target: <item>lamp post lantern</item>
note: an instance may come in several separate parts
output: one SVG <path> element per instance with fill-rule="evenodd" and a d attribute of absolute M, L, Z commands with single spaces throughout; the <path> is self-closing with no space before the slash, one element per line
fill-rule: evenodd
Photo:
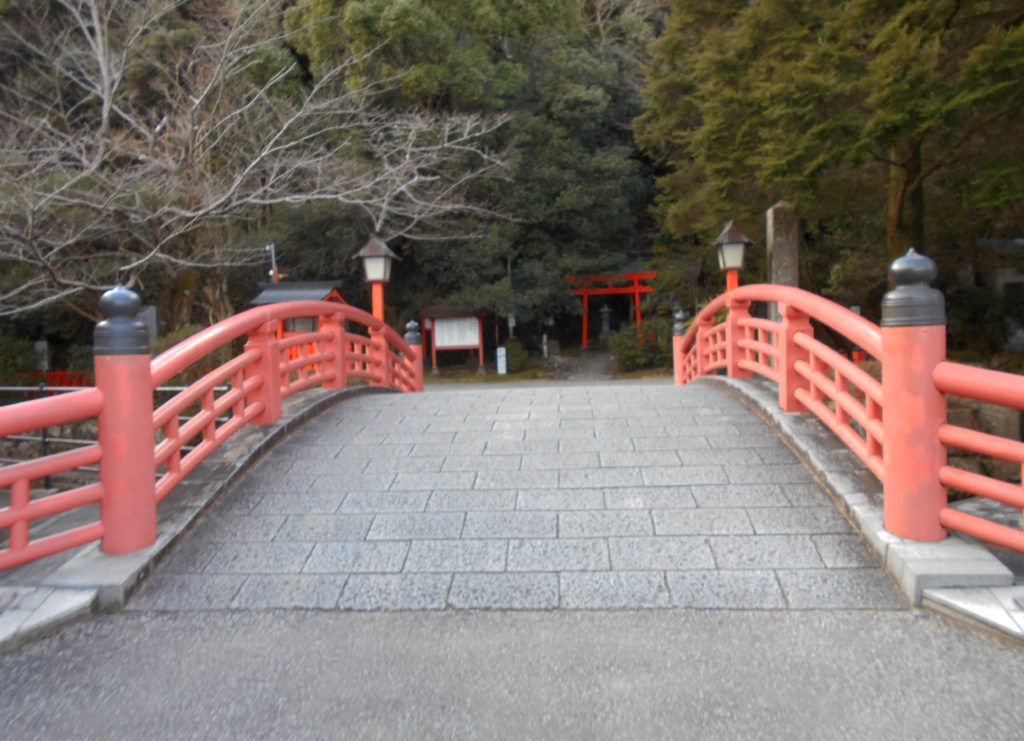
<path fill-rule="evenodd" d="M 276 250 L 275 243 L 271 242 L 265 246 L 265 251 L 270 254 L 271 268 L 269 272 L 269 276 L 275 284 L 280 282 L 280 276 L 276 256 Z"/>
<path fill-rule="evenodd" d="M 719 268 L 726 272 L 726 290 L 733 290 L 739 286 L 739 272 L 743 266 L 745 248 L 754 243 L 737 227 L 733 221 L 729 221 L 714 243 L 717 250 Z"/>
<path fill-rule="evenodd" d="M 379 236 L 372 235 L 362 249 L 354 255 L 353 259 L 357 258 L 362 259 L 366 281 L 371 284 L 372 292 L 372 316 L 384 321 L 384 285 L 389 282 L 392 260 L 401 260 L 386 244 Z"/>

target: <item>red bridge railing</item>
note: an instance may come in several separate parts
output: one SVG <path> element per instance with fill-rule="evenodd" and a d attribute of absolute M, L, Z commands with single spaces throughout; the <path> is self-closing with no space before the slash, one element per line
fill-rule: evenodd
<path fill-rule="evenodd" d="M 779 405 L 786 412 L 811 412 L 830 428 L 884 485 L 885 528 L 896 535 L 922 541 L 944 539 L 949 528 L 1007 548 L 1024 551 L 1024 532 L 948 507 L 946 486 L 1024 510 L 1024 491 L 1019 484 L 948 466 L 948 447 L 1024 465 L 1024 443 L 948 424 L 945 397 L 950 395 L 1024 410 L 1024 377 L 947 361 L 944 298 L 928 285 L 937 275 L 933 261 L 912 251 L 892 264 L 890 276 L 897 287 L 884 297 L 881 327 L 824 298 L 796 288 L 773 285 L 747 285 L 718 296 L 697 315 L 688 330 L 678 321 L 673 349 L 675 381 L 678 386 L 721 371 L 736 379 L 760 375 L 777 384 Z M 815 337 L 812 321 L 824 325 L 881 363 L 882 382 Z M 777 321 L 750 316 L 750 306 L 757 301 L 776 306 Z"/>
<path fill-rule="evenodd" d="M 99 305 L 108 318 L 97 326 L 95 352 L 96 387 L 0 407 L 0 438 L 56 426 L 95 422 L 97 443 L 0 467 L 0 491 L 7 490 L 10 502 L 0 510 L 0 530 L 7 529 L 6 545 L 0 539 L 0 569 L 12 567 L 99 539 L 106 553 L 127 553 L 149 546 L 156 537 L 156 507 L 192 470 L 247 424 L 267 425 L 281 419 L 283 399 L 309 388 L 345 389 L 353 380 L 406 392 L 423 391 L 422 341 L 416 323 L 410 321 L 404 338 L 378 319 L 351 306 L 322 302 L 287 302 L 251 309 L 203 330 L 155 358 L 150 357 L 145 325 L 136 318 L 140 302 L 135 294 L 120 287 L 105 294 Z M 32 537 L 33 524 L 69 510 L 99 504 L 98 519 L 41 537 Z M 209 365 L 212 357 L 222 362 L 154 409 L 154 391 L 198 363 Z M 98 479 L 53 492 L 33 487 L 33 483 L 98 465 Z M 317 330 L 278 340 L 277 322 L 302 316 L 318 319 Z"/>

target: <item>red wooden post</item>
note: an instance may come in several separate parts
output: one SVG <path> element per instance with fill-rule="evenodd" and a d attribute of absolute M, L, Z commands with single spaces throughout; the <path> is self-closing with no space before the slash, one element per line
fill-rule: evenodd
<path fill-rule="evenodd" d="M 262 378 L 262 384 L 251 396 L 252 401 L 263 401 L 264 410 L 252 420 L 254 424 L 273 424 L 281 418 L 282 410 L 280 355 L 276 333 L 275 322 L 268 322 L 250 334 L 244 350 L 257 349 L 261 351 L 261 358 L 246 368 L 246 378 Z"/>
<path fill-rule="evenodd" d="M 928 285 L 937 275 L 935 263 L 912 249 L 893 262 L 889 271 L 890 280 L 897 286 L 883 298 L 881 323 L 882 347 L 884 510 L 884 527 L 893 534 L 921 541 L 936 541 L 945 538 L 946 532 L 939 522 L 939 513 L 947 503 L 946 492 L 939 480 L 939 471 L 946 463 L 946 449 L 939 439 L 939 428 L 946 423 L 946 399 L 933 382 L 933 371 L 946 357 L 946 323 L 943 294 Z"/>
<path fill-rule="evenodd" d="M 319 331 L 331 333 L 331 338 L 324 343 L 324 349 L 330 351 L 334 356 L 332 360 L 322 365 L 323 371 L 333 374 L 333 378 L 323 384 L 323 388 L 334 389 L 347 387 L 348 366 L 349 362 L 347 352 L 343 323 L 340 314 L 331 314 L 319 318 Z"/>
<path fill-rule="evenodd" d="M 779 304 L 778 309 L 781 319 L 781 327 L 777 335 L 779 385 L 778 383 L 779 404 L 782 410 L 788 412 L 802 412 L 807 410 L 795 397 L 796 388 L 808 388 L 808 383 L 805 378 L 795 371 L 794 365 L 797 360 L 808 360 L 808 352 L 794 343 L 796 333 L 804 333 L 813 338 L 813 329 L 806 314 L 790 306 Z"/>
<path fill-rule="evenodd" d="M 153 390 L 148 330 L 144 322 L 136 318 L 141 305 L 138 295 L 121 285 L 101 296 L 99 307 L 106 319 L 96 326 L 94 338 L 94 366 L 96 386 L 103 395 L 103 406 L 98 418 L 98 440 L 101 451 L 100 480 L 102 486 L 101 519 L 103 526 L 102 551 L 112 554 L 124 554 L 147 547 L 155 541 L 157 520 L 156 513 L 153 411 Z"/>
<path fill-rule="evenodd" d="M 685 384 L 685 372 L 684 365 L 685 357 L 683 347 L 684 337 L 686 333 L 685 319 L 685 315 L 681 310 L 675 314 L 673 329 L 673 359 L 674 381 L 675 385 L 680 386 Z"/>
<path fill-rule="evenodd" d="M 739 361 L 747 356 L 747 352 L 739 347 L 738 343 L 740 339 L 746 337 L 746 329 L 738 325 L 740 319 L 749 317 L 749 301 L 729 300 L 726 305 L 729 311 L 726 323 L 727 367 L 727 376 L 733 378 L 751 378 L 752 372 L 739 368 Z"/>
<path fill-rule="evenodd" d="M 697 350 L 696 361 L 696 369 L 697 377 L 706 376 L 709 372 L 707 368 L 707 335 L 714 325 L 713 318 L 696 319 L 697 325 L 697 330 L 695 342 Z"/>
<path fill-rule="evenodd" d="M 582 334 L 581 349 L 588 349 L 589 320 L 589 294 L 585 285 L 583 291 L 583 306 L 582 329 Z"/>
<path fill-rule="evenodd" d="M 424 388 L 423 340 L 419 330 L 419 324 L 414 320 L 410 320 L 406 326 L 406 332 L 404 338 L 405 342 L 410 346 L 413 356 L 409 358 L 409 363 L 412 367 L 414 379 L 412 391 L 418 392 L 422 392 Z"/>
<path fill-rule="evenodd" d="M 384 298 L 384 283 L 380 281 L 375 281 L 371 283 L 372 303 L 372 315 L 384 322 L 385 307 Z"/>
<path fill-rule="evenodd" d="M 429 335 L 431 350 L 431 375 L 439 375 L 439 370 L 437 360 L 436 333 L 436 318 L 421 316 L 422 324 L 422 340 L 424 343 Z M 495 321 L 495 342 L 498 343 L 498 323 Z"/>
<path fill-rule="evenodd" d="M 482 373 L 483 371 L 485 363 L 484 355 L 483 332 L 483 324 L 482 317 L 478 315 L 478 332 L 479 348 L 478 352 L 479 356 L 479 368 Z M 417 336 L 418 334 L 418 326 L 417 328 Z M 422 391 L 422 388 L 418 389 Z"/>
<path fill-rule="evenodd" d="M 642 327 L 643 325 L 641 309 L 640 307 L 641 303 L 640 299 L 641 299 L 639 280 L 634 277 L 633 286 L 634 291 L 633 295 L 635 307 L 635 311 L 637 331 L 639 336 L 642 332 Z"/>
<path fill-rule="evenodd" d="M 391 363 L 388 350 L 388 342 L 386 338 L 384 328 L 371 328 L 369 329 L 370 347 L 370 358 L 376 361 L 374 364 L 377 369 L 377 375 L 370 382 L 370 386 L 389 387 L 393 386 Z"/>

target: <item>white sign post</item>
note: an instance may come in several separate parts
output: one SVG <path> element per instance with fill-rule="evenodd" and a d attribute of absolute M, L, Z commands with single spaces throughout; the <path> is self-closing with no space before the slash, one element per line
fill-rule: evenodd
<path fill-rule="evenodd" d="M 500 375 L 507 375 L 507 351 L 505 347 L 502 346 L 497 348 L 496 358 L 497 372 Z"/>

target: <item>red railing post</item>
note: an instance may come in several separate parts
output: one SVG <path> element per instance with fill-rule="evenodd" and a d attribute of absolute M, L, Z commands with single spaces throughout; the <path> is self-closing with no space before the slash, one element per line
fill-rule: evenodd
<path fill-rule="evenodd" d="M 369 331 L 370 345 L 370 357 L 376 361 L 380 361 L 374 363 L 377 369 L 377 377 L 370 382 L 370 386 L 392 387 L 393 383 L 388 350 L 388 343 L 384 327 L 378 328 L 370 327 Z"/>
<path fill-rule="evenodd" d="M 696 351 L 696 373 L 697 377 L 702 377 L 708 374 L 707 349 L 708 342 L 706 337 L 714 325 L 713 319 L 704 319 L 696 318 L 697 328 L 695 341 Z"/>
<path fill-rule="evenodd" d="M 882 356 L 884 527 L 893 534 L 921 541 L 939 541 L 947 535 L 939 520 L 939 514 L 947 501 L 945 489 L 939 480 L 939 470 L 946 462 L 946 450 L 939 438 L 939 428 L 946 423 L 946 399 L 933 382 L 933 372 L 936 365 L 945 360 L 946 332 L 944 296 L 928 285 L 937 275 L 935 262 L 911 249 L 892 263 L 888 275 L 896 287 L 883 298 L 881 326 Z"/>
<path fill-rule="evenodd" d="M 739 326 L 739 321 L 750 316 L 749 311 L 750 301 L 728 300 L 727 305 L 729 312 L 726 322 L 727 374 L 729 378 L 751 378 L 752 372 L 739 368 L 739 361 L 746 357 L 746 351 L 740 348 L 738 344 L 739 340 L 747 336 L 747 329 Z"/>
<path fill-rule="evenodd" d="M 808 360 L 808 352 L 795 344 L 795 334 L 804 333 L 813 338 L 813 329 L 806 314 L 790 306 L 778 303 L 778 310 L 781 317 L 781 326 L 777 336 L 778 360 L 778 384 L 779 404 L 782 410 L 788 412 L 806 412 L 805 406 L 796 400 L 795 391 L 799 388 L 807 388 L 809 384 L 803 376 L 796 372 L 794 365 L 797 360 Z"/>
<path fill-rule="evenodd" d="M 101 502 L 101 519 L 103 530 L 101 549 L 108 554 L 125 554 L 147 547 L 155 541 L 157 531 L 153 412 L 153 390 L 149 336 L 145 323 L 136 318 L 142 303 L 138 295 L 119 285 L 101 296 L 99 307 L 106 319 L 97 324 L 94 335 L 94 360 L 95 382 L 104 399 L 98 419 L 98 442 L 101 450 L 100 481 L 103 491 Z"/>
<path fill-rule="evenodd" d="M 415 392 L 422 392 L 424 388 L 424 372 L 423 341 L 418 323 L 414 320 L 410 320 L 407 324 L 404 339 L 409 346 L 413 354 L 408 360 L 413 376 L 413 387 L 411 390 Z"/>
<path fill-rule="evenodd" d="M 246 378 L 262 378 L 262 384 L 252 394 L 252 402 L 261 401 L 264 407 L 261 413 L 252 420 L 253 424 L 272 424 L 278 421 L 282 414 L 281 374 L 280 367 L 280 352 L 277 339 L 277 322 L 271 321 L 262 325 L 250 334 L 244 350 L 258 349 L 261 353 L 260 359 L 247 368 L 245 374 Z"/>
<path fill-rule="evenodd" d="M 332 389 L 346 388 L 348 379 L 348 359 L 346 350 L 345 331 L 340 314 L 335 313 L 324 316 L 319 318 L 319 331 L 331 333 L 331 338 L 324 343 L 324 349 L 333 354 L 333 359 L 324 363 L 322 367 L 323 371 L 332 374 L 333 378 L 323 384 L 323 388 Z"/>
<path fill-rule="evenodd" d="M 673 361 L 674 379 L 675 385 L 680 386 L 686 383 L 684 366 L 685 356 L 683 345 L 686 328 L 685 324 L 686 316 L 684 312 L 680 311 L 675 313 L 673 329 Z"/>

